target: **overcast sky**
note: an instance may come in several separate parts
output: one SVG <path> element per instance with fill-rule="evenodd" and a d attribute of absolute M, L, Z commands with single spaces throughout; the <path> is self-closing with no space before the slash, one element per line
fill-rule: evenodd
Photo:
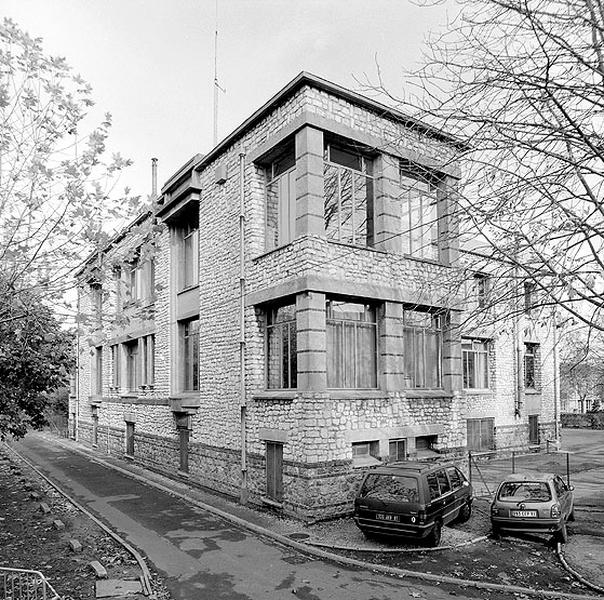
<path fill-rule="evenodd" d="M 1 14 L 12 18 L 32 36 L 43 37 L 46 52 L 64 57 L 92 86 L 98 117 L 108 111 L 114 116 L 110 148 L 134 160 L 134 165 L 122 178 L 121 187 L 130 186 L 134 194 L 150 194 L 150 157 L 158 156 L 160 185 L 195 153 L 207 153 L 213 145 L 213 65 L 216 0 L 0 0 Z M 303 69 L 347 87 L 359 90 L 355 77 L 376 76 L 376 56 L 385 81 L 394 94 L 402 93 L 402 67 L 412 68 L 420 59 L 423 39 L 428 32 L 447 22 L 444 6 L 424 8 L 409 0 L 218 0 L 219 80 L 226 91 L 219 99 L 219 139 L 223 138 Z"/>

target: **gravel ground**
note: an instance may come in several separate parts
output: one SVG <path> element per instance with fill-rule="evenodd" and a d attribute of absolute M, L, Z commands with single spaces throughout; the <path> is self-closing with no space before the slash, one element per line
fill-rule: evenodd
<path fill-rule="evenodd" d="M 95 598 L 95 577 L 89 563 L 97 559 L 107 570 L 110 579 L 139 579 L 140 569 L 134 558 L 92 521 L 67 501 L 33 471 L 16 459 L 12 454 L 0 445 L 0 566 L 41 571 L 63 600 L 91 600 Z M 155 574 L 152 582 L 160 600 L 169 600 L 169 596 L 159 578 Z M 83 547 L 81 552 L 75 553 L 67 546 L 70 539 L 78 539 Z M 65 523 L 65 529 L 60 531 L 53 527 L 53 521 L 58 519 Z M 51 511 L 45 515 L 40 509 L 40 502 L 46 503 Z M 40 499 L 31 499 L 32 492 L 40 495 Z"/>

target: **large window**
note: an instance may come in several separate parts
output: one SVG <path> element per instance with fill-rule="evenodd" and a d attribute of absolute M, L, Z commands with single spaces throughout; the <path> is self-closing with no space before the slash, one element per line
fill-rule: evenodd
<path fill-rule="evenodd" d="M 484 418 L 480 419 L 467 419 L 467 440 L 468 450 L 475 451 L 486 451 L 494 449 L 494 418 Z"/>
<path fill-rule="evenodd" d="M 266 327 L 266 360 L 267 388 L 272 389 L 282 389 L 297 388 L 297 355 L 296 332 L 296 320 L 295 303 L 271 308 L 268 312 Z"/>
<path fill-rule="evenodd" d="M 525 343 L 524 366 L 524 386 L 526 389 L 533 390 L 537 389 L 537 357 L 539 345 L 532 343 Z"/>
<path fill-rule="evenodd" d="M 192 320 L 185 321 L 180 324 L 181 343 L 182 353 L 182 383 L 181 385 L 182 391 L 195 391 L 199 390 L 199 322 L 196 318 Z"/>
<path fill-rule="evenodd" d="M 102 345 L 94 348 L 93 355 L 94 364 L 93 362 L 94 374 L 94 387 L 93 394 L 102 395 L 103 389 L 103 350 Z"/>
<path fill-rule="evenodd" d="M 414 310 L 404 310 L 403 322 L 404 342 L 404 358 L 405 380 L 408 388 L 432 389 L 442 387 L 442 315 L 433 313 Z"/>
<path fill-rule="evenodd" d="M 155 335 L 148 335 L 140 339 L 140 356 L 141 362 L 140 375 L 141 373 L 140 382 L 141 386 L 153 386 L 154 382 L 155 350 Z"/>
<path fill-rule="evenodd" d="M 124 267 L 124 276 L 125 298 L 126 302 L 150 302 L 154 299 L 155 291 L 155 267 L 153 258 L 147 258 L 145 259 L 139 258 L 128 265 Z"/>
<path fill-rule="evenodd" d="M 364 389 L 377 387 L 377 338 L 376 309 L 371 305 L 344 301 L 328 300 L 326 304 L 327 348 L 327 387 L 332 388 L 351 388 Z"/>
<path fill-rule="evenodd" d="M 486 389 L 489 387 L 488 374 L 488 354 L 489 342 L 482 340 L 475 340 L 463 339 L 462 345 L 463 383 L 463 388 L 468 389 Z"/>
<path fill-rule="evenodd" d="M 266 202 L 266 241 L 267 249 L 271 249 L 291 242 L 295 236 L 296 206 L 296 178 L 294 149 L 292 147 L 278 159 L 272 162 L 267 169 Z"/>
<path fill-rule="evenodd" d="M 438 260 L 438 228 L 437 189 L 436 180 L 427 174 L 405 164 L 400 171 L 401 205 L 401 240 L 403 253 L 419 258 Z"/>
<path fill-rule="evenodd" d="M 373 246 L 373 190 L 372 161 L 360 154 L 351 150 L 328 144 L 325 149 L 324 176 L 324 208 L 325 230 L 328 239 L 358 246 Z"/>
<path fill-rule="evenodd" d="M 116 389 L 120 387 L 121 383 L 121 379 L 120 366 L 121 362 L 120 349 L 119 343 L 111 346 L 111 354 L 112 376 L 112 387 Z"/>

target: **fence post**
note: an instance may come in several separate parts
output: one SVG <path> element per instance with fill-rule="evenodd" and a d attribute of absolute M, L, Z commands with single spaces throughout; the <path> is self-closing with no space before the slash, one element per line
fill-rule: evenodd
<path fill-rule="evenodd" d="M 472 453 L 470 450 L 468 453 L 468 458 L 469 466 L 468 470 L 469 480 L 470 484 L 472 484 Z"/>
<path fill-rule="evenodd" d="M 514 475 L 515 471 L 515 451 L 512 451 L 512 472 Z"/>
<path fill-rule="evenodd" d="M 566 462 L 567 480 L 567 484 L 570 488 L 570 454 L 568 451 L 566 454 Z"/>

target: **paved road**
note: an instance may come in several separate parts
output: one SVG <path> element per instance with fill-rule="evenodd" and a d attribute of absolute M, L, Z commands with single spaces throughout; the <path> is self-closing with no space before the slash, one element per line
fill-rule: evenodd
<path fill-rule="evenodd" d="M 67 492 L 108 524 L 145 555 L 162 576 L 175 599 L 195 600 L 199 599 L 260 600 L 303 598 L 307 600 L 345 599 L 350 600 L 406 600 L 411 598 L 450 599 L 451 587 L 425 584 L 408 580 L 402 581 L 365 570 L 354 570 L 312 558 L 267 538 L 254 535 L 167 493 L 109 469 L 68 448 L 54 444 L 40 435 L 29 434 L 23 442 L 15 444 L 15 448 L 33 462 Z M 503 598 L 509 596 L 471 589 L 457 590 L 456 594 L 466 598 Z"/>

